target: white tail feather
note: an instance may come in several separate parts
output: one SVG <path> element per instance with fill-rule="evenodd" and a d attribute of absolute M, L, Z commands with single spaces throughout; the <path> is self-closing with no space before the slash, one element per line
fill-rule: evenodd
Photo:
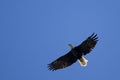
<path fill-rule="evenodd" d="M 89 61 L 82 56 L 82 58 L 78 59 L 78 61 L 80 64 L 80 65 L 84 67 L 87 66 L 87 62 Z"/>

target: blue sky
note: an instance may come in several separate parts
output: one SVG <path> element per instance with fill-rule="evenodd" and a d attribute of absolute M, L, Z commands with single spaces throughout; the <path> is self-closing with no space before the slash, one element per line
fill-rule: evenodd
<path fill-rule="evenodd" d="M 1 0 L 0 3 L 0 80 L 60 80 L 99 80 L 119 80 L 120 78 L 120 49 L 119 45 L 120 45 L 120 7 L 120 0 Z M 89 61 L 87 67 L 81 67 L 78 62 L 67 68 L 53 72 L 48 70 L 47 65 L 48 64 L 57 58 L 67 53 L 70 49 L 68 45 L 66 45 L 70 43 L 76 46 L 78 45 L 90 35 L 94 32 L 97 33 L 99 37 L 99 41 L 94 50 L 89 55 L 85 56 Z"/>

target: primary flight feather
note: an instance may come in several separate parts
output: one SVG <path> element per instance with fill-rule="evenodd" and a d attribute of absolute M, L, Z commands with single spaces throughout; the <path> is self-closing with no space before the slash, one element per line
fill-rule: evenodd
<path fill-rule="evenodd" d="M 88 61 L 83 57 L 85 55 L 89 53 L 90 53 L 90 52 L 95 46 L 98 41 L 98 39 L 97 34 L 94 33 L 91 35 L 79 45 L 75 47 L 73 45 L 69 44 L 69 45 L 71 48 L 71 50 L 66 54 L 60 57 L 54 61 L 49 64 L 48 65 L 49 70 L 55 71 L 54 70 L 62 69 L 71 65 L 77 61 L 78 60 L 80 62 L 81 66 L 86 66 Z"/>

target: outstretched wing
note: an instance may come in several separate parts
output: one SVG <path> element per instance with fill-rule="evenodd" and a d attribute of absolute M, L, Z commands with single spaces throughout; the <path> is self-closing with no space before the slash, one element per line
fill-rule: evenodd
<path fill-rule="evenodd" d="M 61 69 L 67 67 L 71 65 L 78 60 L 77 59 L 77 58 L 73 56 L 72 52 L 71 51 L 66 54 L 67 55 L 62 56 L 54 61 L 52 63 L 48 64 L 49 69 L 55 71 L 53 70 Z"/>
<path fill-rule="evenodd" d="M 78 46 L 74 48 L 78 51 L 81 51 L 84 55 L 88 54 L 95 46 L 98 40 L 97 34 L 94 33 L 90 36 Z"/>

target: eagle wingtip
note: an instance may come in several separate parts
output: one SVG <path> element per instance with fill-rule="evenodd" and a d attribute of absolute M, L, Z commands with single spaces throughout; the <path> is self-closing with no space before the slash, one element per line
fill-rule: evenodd
<path fill-rule="evenodd" d="M 48 70 L 53 71 L 55 69 L 53 69 L 51 64 L 48 64 Z"/>

